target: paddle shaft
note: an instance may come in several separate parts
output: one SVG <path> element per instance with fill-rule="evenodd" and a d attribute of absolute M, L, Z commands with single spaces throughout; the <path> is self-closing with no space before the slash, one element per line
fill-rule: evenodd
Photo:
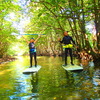
<path fill-rule="evenodd" d="M 46 35 L 44 34 L 10 34 L 13 35 Z"/>

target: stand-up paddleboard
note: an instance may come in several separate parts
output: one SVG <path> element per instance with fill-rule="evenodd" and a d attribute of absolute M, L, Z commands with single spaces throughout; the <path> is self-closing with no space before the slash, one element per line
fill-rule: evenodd
<path fill-rule="evenodd" d="M 83 70 L 83 67 L 78 65 L 70 65 L 64 66 L 62 65 L 63 68 L 68 71 L 76 71 Z"/>
<path fill-rule="evenodd" d="M 41 67 L 40 65 L 37 65 L 37 67 L 33 66 L 30 68 L 25 69 L 23 72 L 23 74 L 34 73 L 39 71 Z"/>

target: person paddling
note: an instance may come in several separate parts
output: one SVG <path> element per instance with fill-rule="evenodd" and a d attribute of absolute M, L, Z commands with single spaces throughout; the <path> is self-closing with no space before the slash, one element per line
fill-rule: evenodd
<path fill-rule="evenodd" d="M 35 67 L 37 67 L 37 57 L 35 45 L 38 40 L 41 36 L 39 36 L 36 40 L 33 38 L 29 39 L 31 40 L 29 42 L 23 35 L 23 37 L 27 42 L 29 45 L 29 49 L 30 61 L 30 69 L 32 67 L 33 55 L 34 57 Z"/>
<path fill-rule="evenodd" d="M 68 56 L 68 51 L 70 55 L 71 63 L 72 65 L 75 65 L 73 64 L 72 49 L 73 46 L 72 43 L 75 44 L 74 40 L 72 39 L 72 37 L 68 35 L 68 31 L 66 31 L 64 32 L 64 36 L 62 40 L 60 38 L 58 39 L 60 43 L 63 43 L 65 45 L 63 47 L 65 49 L 65 65 L 64 66 L 67 66 L 67 56 Z M 71 43 L 72 42 L 72 43 Z"/>

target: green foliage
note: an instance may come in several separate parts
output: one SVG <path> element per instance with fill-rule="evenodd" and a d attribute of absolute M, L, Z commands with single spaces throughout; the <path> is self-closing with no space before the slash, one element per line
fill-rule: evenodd
<path fill-rule="evenodd" d="M 30 18 L 30 22 L 28 23 L 25 19 L 26 25 L 23 25 L 24 32 L 28 33 L 26 34 L 32 33 L 42 34 L 46 34 L 46 36 L 42 37 L 39 41 L 37 45 L 38 50 L 42 51 L 40 46 L 41 44 L 45 54 L 46 52 L 45 48 L 47 48 L 48 52 L 55 54 L 55 51 L 61 51 L 61 47 L 58 43 L 57 39 L 58 37 L 62 37 L 63 32 L 68 30 L 70 35 L 73 36 L 73 37 L 80 49 L 83 48 L 91 49 L 92 51 L 93 45 L 93 39 L 91 39 L 93 36 L 92 31 L 90 36 L 90 34 L 88 34 L 88 31 L 86 27 L 87 23 L 95 24 L 90 22 L 92 21 L 95 22 L 96 28 L 96 32 L 99 32 L 100 30 L 100 19 L 99 4 L 98 0 L 94 1 L 96 0 L 67 0 L 69 1 L 63 0 L 31 0 L 27 6 L 26 5 L 22 5 L 26 7 L 23 7 L 19 6 L 17 0 L 1 0 L 0 3 L 0 22 L 1 20 L 0 29 L 0 35 L 2 35 L 1 44 L 2 44 L 5 42 L 10 43 L 14 40 L 15 41 L 18 39 L 14 37 L 13 38 L 9 35 L 13 32 L 18 33 L 19 31 L 19 30 L 14 28 L 13 25 L 13 23 L 20 23 L 22 19 L 26 17 Z M 11 14 L 15 15 L 15 17 L 13 18 L 11 18 Z M 25 37 L 29 40 L 32 36 Z M 99 40 L 95 41 L 99 44 Z M 86 35 L 88 36 L 88 41 L 86 36 Z M 24 0 L 27 2 L 28 2 L 28 0 Z M 37 36 L 33 36 L 36 38 L 37 38 Z M 99 46 L 98 44 L 97 48 L 97 50 Z M 3 38 L 8 37 L 5 39 Z M 9 48 L 9 45 L 8 47 L 5 48 Z M 96 38 L 99 39 L 99 38 L 100 37 Z M 18 40 L 19 42 L 21 41 L 19 40 Z M 27 12 L 26 10 L 27 8 Z"/>
<path fill-rule="evenodd" d="M 0 13 L 1 11 L 0 16 L 0 23 L 1 21 L 0 26 L 0 56 L 3 57 L 10 55 L 11 54 L 8 54 L 10 48 L 14 40 L 15 42 L 16 40 L 16 38 L 10 34 L 13 32 L 17 32 L 19 31 L 15 29 L 12 25 L 14 20 L 13 20 L 9 17 L 13 17 L 11 16 L 7 16 L 12 13 L 18 14 L 17 13 L 18 10 L 19 12 L 19 8 L 20 9 L 18 5 L 14 4 L 15 3 L 11 0 L 4 0 L 0 1 Z M 17 18 L 18 20 L 18 17 Z"/>
<path fill-rule="evenodd" d="M 86 36 L 86 35 L 88 32 L 86 28 L 86 24 L 87 22 L 90 23 L 95 19 L 95 15 L 100 15 L 94 12 L 96 7 L 98 8 L 98 0 L 94 2 L 94 0 L 84 0 L 86 1 L 80 0 L 67 0 L 69 1 L 61 0 L 41 0 L 37 2 L 34 2 L 36 1 L 30 2 L 30 12 L 32 13 L 33 17 L 31 15 L 31 20 L 30 24 L 33 23 L 31 24 L 35 23 L 34 26 L 31 27 L 30 30 L 36 30 L 36 32 L 43 33 L 47 34 L 47 43 L 49 40 L 50 44 L 53 40 L 54 42 L 54 44 L 57 45 L 55 42 L 57 38 L 55 37 L 59 36 L 62 37 L 61 33 L 62 34 L 64 30 L 70 30 L 70 36 L 72 33 L 73 38 L 76 40 L 76 44 L 79 45 L 80 49 L 85 47 L 89 49 L 92 46 L 93 49 L 93 40 L 91 39 L 93 35 L 92 32 L 90 36 L 88 33 L 88 42 Z M 50 38 L 50 40 L 48 39 Z M 49 38 L 48 37 L 49 35 Z M 53 37 L 55 38 L 52 38 Z"/>

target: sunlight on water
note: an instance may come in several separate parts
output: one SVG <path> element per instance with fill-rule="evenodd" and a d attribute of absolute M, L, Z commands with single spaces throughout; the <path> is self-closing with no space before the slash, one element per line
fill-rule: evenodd
<path fill-rule="evenodd" d="M 29 67 L 29 57 L 16 57 L 19 58 L 15 61 L 0 65 L 0 100 L 75 100 L 89 100 L 87 99 L 96 100 L 100 100 L 100 69 L 92 69 L 88 71 L 84 71 L 70 72 L 65 71 L 61 66 L 62 66 L 63 62 L 61 57 L 38 57 L 38 64 L 42 66 L 38 73 L 30 74 L 22 74 L 23 70 Z M 77 64 L 79 63 L 77 59 L 76 59 L 73 61 Z"/>

